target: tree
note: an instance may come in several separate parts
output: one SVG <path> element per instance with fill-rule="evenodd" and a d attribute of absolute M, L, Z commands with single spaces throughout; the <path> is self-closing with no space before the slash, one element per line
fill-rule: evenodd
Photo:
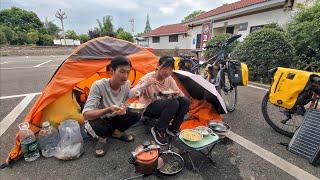
<path fill-rule="evenodd" d="M 92 39 L 96 38 L 100 36 L 100 32 L 98 28 L 96 26 L 94 29 L 90 29 L 88 32 L 88 35 L 90 39 Z"/>
<path fill-rule="evenodd" d="M 13 8 L 9 9 L 0 10 L 0 25 L 4 25 L 9 27 L 16 32 L 18 31 L 26 33 L 32 31 L 39 31 L 42 26 L 43 28 L 43 25 L 39 18 L 35 13 L 31 11 L 27 11 L 16 7 L 11 7 Z"/>
<path fill-rule="evenodd" d="M 262 29 L 255 31 L 251 33 L 245 38 L 243 42 L 238 45 L 235 50 L 232 54 L 232 59 L 235 59 L 246 62 L 248 64 L 250 75 L 250 79 L 261 81 L 262 80 L 266 82 L 268 81 L 268 70 L 272 68 L 279 67 L 290 67 L 294 56 L 294 49 L 290 43 L 286 35 L 282 32 L 275 29 L 269 28 L 262 28 Z"/>
<path fill-rule="evenodd" d="M 17 36 L 16 41 L 14 44 L 18 44 L 23 45 L 27 43 L 27 34 L 24 32 L 18 31 L 16 32 Z"/>
<path fill-rule="evenodd" d="M 6 36 L 4 32 L 0 30 L 0 44 L 5 44 L 7 41 Z"/>
<path fill-rule="evenodd" d="M 84 43 L 88 41 L 89 39 L 88 35 L 86 34 L 80 34 L 79 37 L 81 43 Z"/>
<path fill-rule="evenodd" d="M 27 40 L 28 44 L 36 44 L 37 42 L 38 40 L 39 42 L 39 36 L 37 32 L 33 31 L 28 33 L 27 34 Z"/>
<path fill-rule="evenodd" d="M 112 22 L 113 19 L 112 16 L 108 15 L 106 16 L 104 16 L 102 22 L 101 21 L 97 19 L 97 21 L 99 28 L 98 26 L 99 32 L 100 34 L 98 35 L 103 36 L 114 36 L 114 28 Z"/>
<path fill-rule="evenodd" d="M 56 37 L 60 34 L 59 33 L 61 30 L 57 25 L 52 22 L 54 21 L 48 21 L 47 17 L 44 23 L 44 28 L 46 29 L 47 33 L 48 34 L 52 36 Z"/>
<path fill-rule="evenodd" d="M 75 39 L 73 40 L 79 39 L 79 38 L 74 30 L 68 30 L 66 33 L 66 38 L 73 39 Z"/>
<path fill-rule="evenodd" d="M 41 45 L 48 46 L 53 45 L 53 36 L 52 36 L 48 34 L 39 34 L 39 40 L 37 41 L 37 45 Z"/>
<path fill-rule="evenodd" d="M 4 33 L 6 38 L 6 42 L 10 44 L 15 44 L 16 42 L 17 36 L 15 32 L 10 28 L 7 26 L 0 26 L 0 30 Z"/>
<path fill-rule="evenodd" d="M 136 36 L 138 37 L 141 37 L 144 33 L 145 32 L 140 32 L 139 34 L 138 32 Z"/>
<path fill-rule="evenodd" d="M 133 37 L 131 33 L 127 32 L 122 30 L 123 31 L 119 31 L 119 34 L 118 32 L 116 36 L 119 40 L 120 39 L 128 41 L 133 42 Z"/>
<path fill-rule="evenodd" d="M 116 32 L 116 34 L 119 34 L 120 32 L 124 32 L 124 29 L 121 27 L 119 27 Z"/>
<path fill-rule="evenodd" d="M 207 11 L 200 10 L 196 10 L 192 12 L 186 16 L 184 18 L 182 21 L 183 22 L 185 22 L 195 17 L 196 16 L 197 16 L 206 12 Z"/>
<path fill-rule="evenodd" d="M 308 8 L 302 7 L 296 15 L 293 20 L 288 26 L 288 33 L 290 36 L 290 41 L 294 47 L 296 56 L 295 61 L 295 68 L 311 71 L 320 72 L 320 13 L 320 1 L 318 0 L 312 7 Z"/>

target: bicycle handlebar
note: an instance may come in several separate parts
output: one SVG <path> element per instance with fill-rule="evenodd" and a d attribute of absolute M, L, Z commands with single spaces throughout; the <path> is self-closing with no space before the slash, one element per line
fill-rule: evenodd
<path fill-rule="evenodd" d="M 242 36 L 241 34 L 233 36 L 232 37 L 226 40 L 222 41 L 220 41 L 214 45 L 208 45 L 205 47 L 203 48 L 206 49 L 214 48 L 218 47 L 222 47 L 226 46 L 230 44 Z"/>

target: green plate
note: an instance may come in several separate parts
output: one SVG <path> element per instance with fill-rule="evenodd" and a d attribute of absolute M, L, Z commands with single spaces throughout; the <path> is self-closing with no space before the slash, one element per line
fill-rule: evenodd
<path fill-rule="evenodd" d="M 218 140 L 219 138 L 219 136 L 214 133 L 211 135 L 204 136 L 202 140 L 200 141 L 194 142 L 188 141 L 184 139 L 183 138 L 180 134 L 179 136 L 179 139 L 188 146 L 192 148 L 200 148 L 210 144 Z"/>

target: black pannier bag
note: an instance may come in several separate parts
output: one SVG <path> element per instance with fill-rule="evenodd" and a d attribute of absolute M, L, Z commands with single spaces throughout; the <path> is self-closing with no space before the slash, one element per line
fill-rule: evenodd
<path fill-rule="evenodd" d="M 229 80 L 230 80 L 232 85 L 235 86 L 246 86 L 248 83 L 248 70 L 247 65 L 238 61 L 229 61 L 228 64 L 228 72 Z"/>

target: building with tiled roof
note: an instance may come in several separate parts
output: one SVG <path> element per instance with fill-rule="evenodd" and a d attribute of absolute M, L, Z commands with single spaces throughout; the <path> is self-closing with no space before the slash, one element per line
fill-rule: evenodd
<path fill-rule="evenodd" d="M 285 25 L 291 20 L 297 3 L 305 3 L 311 0 L 241 0 L 230 4 L 225 4 L 193 18 L 183 23 L 167 25 L 161 26 L 147 33 L 143 34 L 143 37 L 147 39 L 148 46 L 157 49 L 202 49 L 207 43 L 211 39 L 217 35 L 226 33 L 235 34 L 242 34 L 241 41 L 250 33 L 262 27 L 267 24 L 273 23 L 277 23 L 280 25 Z"/>

